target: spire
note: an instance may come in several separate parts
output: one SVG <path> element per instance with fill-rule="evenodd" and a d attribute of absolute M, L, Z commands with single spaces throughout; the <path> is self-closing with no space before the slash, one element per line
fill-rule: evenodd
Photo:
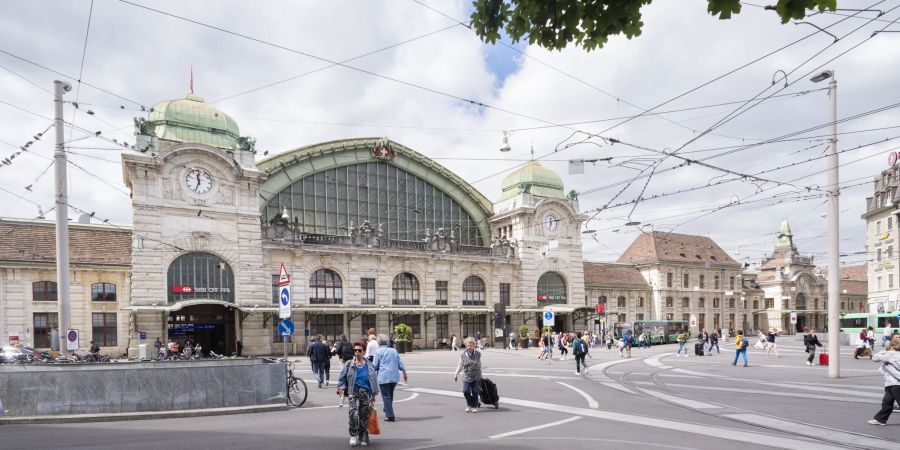
<path fill-rule="evenodd" d="M 190 93 L 192 94 L 194 93 L 193 82 L 193 77 L 192 64 L 190 67 L 190 78 L 189 85 Z"/>
<path fill-rule="evenodd" d="M 793 235 L 790 228 L 787 218 L 784 218 L 782 222 L 779 230 L 777 234 L 778 242 L 776 247 L 776 251 L 796 251 L 793 241 Z"/>

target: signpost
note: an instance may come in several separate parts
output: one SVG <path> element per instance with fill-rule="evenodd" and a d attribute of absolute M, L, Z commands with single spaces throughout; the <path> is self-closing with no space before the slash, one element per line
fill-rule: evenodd
<path fill-rule="evenodd" d="M 792 325 L 796 325 L 797 321 L 797 313 L 795 312 L 791 312 L 790 315 L 790 322 Z"/>
<path fill-rule="evenodd" d="M 67 329 L 66 332 L 66 350 L 70 351 L 74 351 L 80 349 L 79 342 L 79 334 L 78 330 L 72 329 Z"/>
<path fill-rule="evenodd" d="M 284 337 L 283 342 L 284 359 L 287 364 L 287 349 L 288 337 L 292 335 L 294 331 L 294 324 L 289 320 L 291 316 L 291 282 L 290 277 L 286 270 L 284 263 L 281 263 L 279 273 L 278 283 L 279 295 L 279 318 L 283 319 L 279 324 L 279 329 Z M 285 334 L 288 330 L 290 332 Z"/>
<path fill-rule="evenodd" d="M 697 326 L 697 318 L 695 315 L 691 315 L 690 320 L 690 327 L 693 328 Z"/>
<path fill-rule="evenodd" d="M 555 325 L 555 313 L 552 311 L 544 311 L 543 314 L 543 326 L 554 327 Z"/>

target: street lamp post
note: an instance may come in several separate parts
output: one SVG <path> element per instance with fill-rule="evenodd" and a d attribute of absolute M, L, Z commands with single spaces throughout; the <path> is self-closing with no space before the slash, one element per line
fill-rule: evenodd
<path fill-rule="evenodd" d="M 829 87 L 831 130 L 831 136 L 828 154 L 828 191 L 827 195 L 828 211 L 827 227 L 828 231 L 828 305 L 827 309 L 828 319 L 828 354 L 834 357 L 829 360 L 828 377 L 833 378 L 840 378 L 840 327 L 839 316 L 840 294 L 839 239 L 839 182 L 837 144 L 837 86 L 833 71 L 825 71 L 811 78 L 812 82 L 820 82 L 830 78 Z"/>

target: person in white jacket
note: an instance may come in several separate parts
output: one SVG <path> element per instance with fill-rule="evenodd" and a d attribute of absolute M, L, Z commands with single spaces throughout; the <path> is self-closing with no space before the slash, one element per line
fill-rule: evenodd
<path fill-rule="evenodd" d="M 879 352 L 873 356 L 872 360 L 877 361 L 882 363 L 880 370 L 883 374 L 885 387 L 885 393 L 882 402 L 882 407 L 876 414 L 873 419 L 868 421 L 868 424 L 875 425 L 884 426 L 893 411 L 895 402 L 900 404 L 900 334 L 894 334 L 892 338 L 891 342 L 887 350 Z"/>

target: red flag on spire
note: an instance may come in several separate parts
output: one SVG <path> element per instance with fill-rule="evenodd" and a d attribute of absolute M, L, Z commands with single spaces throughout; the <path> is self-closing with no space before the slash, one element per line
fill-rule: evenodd
<path fill-rule="evenodd" d="M 189 83 L 190 93 L 194 94 L 193 81 L 193 77 L 192 64 L 190 67 L 190 81 Z"/>

